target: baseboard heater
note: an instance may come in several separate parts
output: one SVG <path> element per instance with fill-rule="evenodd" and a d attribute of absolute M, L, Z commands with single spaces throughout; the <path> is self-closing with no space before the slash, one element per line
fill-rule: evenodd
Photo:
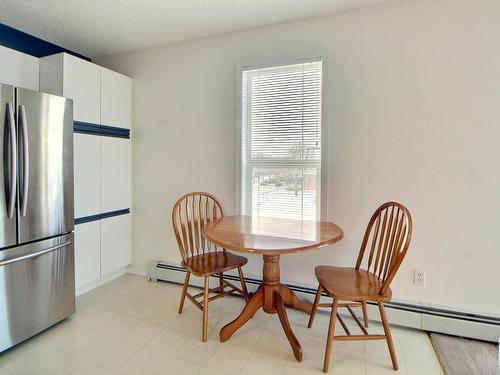
<path fill-rule="evenodd" d="M 426 331 L 443 333 L 458 336 L 494 342 L 498 342 L 500 335 L 500 317 L 456 310 L 448 308 L 425 305 L 394 300 L 385 304 L 390 323 Z M 186 270 L 177 264 L 160 261 L 152 261 L 149 268 L 148 275 L 151 281 L 159 280 L 181 284 L 183 283 Z M 306 300 L 312 301 L 316 292 L 315 289 L 307 286 L 284 282 L 288 286 Z M 253 275 L 246 275 L 245 280 L 249 291 L 255 291 L 261 283 L 261 279 Z M 369 320 L 380 321 L 377 305 L 369 302 Z M 203 278 L 191 277 L 189 286 L 203 288 Z M 224 274 L 228 280 L 239 282 L 238 274 L 229 272 Z M 218 278 L 214 278 L 214 282 L 218 282 Z"/>

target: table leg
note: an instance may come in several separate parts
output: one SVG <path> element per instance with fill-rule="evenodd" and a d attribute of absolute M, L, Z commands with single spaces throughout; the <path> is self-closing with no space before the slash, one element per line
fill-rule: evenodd
<path fill-rule="evenodd" d="M 280 278 L 279 255 L 263 255 L 264 264 L 263 267 L 263 283 L 252 296 L 238 317 L 230 323 L 223 327 L 220 332 L 220 341 L 226 341 L 241 327 L 249 320 L 261 306 L 266 313 L 272 314 L 277 313 L 279 317 L 281 324 L 291 346 L 296 359 L 300 362 L 302 359 L 302 352 L 301 347 L 292 330 L 286 312 L 285 305 L 310 313 L 313 306 L 300 300 L 287 286 L 280 283 Z"/>
<path fill-rule="evenodd" d="M 252 296 L 243 309 L 239 316 L 231 322 L 223 327 L 220 332 L 220 341 L 223 342 L 228 341 L 232 334 L 236 331 L 246 323 L 254 314 L 257 310 L 263 306 L 263 290 L 261 285 L 256 292 Z"/>
<path fill-rule="evenodd" d="M 285 305 L 280 295 L 277 291 L 274 296 L 274 304 L 280 320 L 283 329 L 292 348 L 295 357 L 300 363 L 302 360 L 302 350 L 300 344 L 294 334 L 291 328 L 286 312 Z"/>
<path fill-rule="evenodd" d="M 295 293 L 287 286 L 281 283 L 280 290 L 281 296 L 283 299 L 285 305 L 304 312 L 310 315 L 312 310 L 312 304 L 308 302 L 305 302 L 299 299 Z"/>
<path fill-rule="evenodd" d="M 280 293 L 280 265 L 279 263 L 280 259 L 280 255 L 263 255 L 263 283 L 262 283 L 264 295 L 263 310 L 267 313 L 273 314 L 276 313 L 274 301 L 274 297 L 275 293 Z"/>

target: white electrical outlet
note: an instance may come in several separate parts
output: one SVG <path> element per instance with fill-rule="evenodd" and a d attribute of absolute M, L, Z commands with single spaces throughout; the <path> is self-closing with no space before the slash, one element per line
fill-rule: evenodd
<path fill-rule="evenodd" d="M 424 287 L 426 284 L 426 274 L 424 270 L 419 269 L 415 269 L 414 272 L 414 283 L 417 287 L 418 286 Z"/>

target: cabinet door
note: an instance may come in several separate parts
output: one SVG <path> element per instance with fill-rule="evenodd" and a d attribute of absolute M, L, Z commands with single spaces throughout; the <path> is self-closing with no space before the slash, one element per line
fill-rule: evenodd
<path fill-rule="evenodd" d="M 86 223 L 75 225 L 75 283 L 77 288 L 96 280 L 100 278 L 101 259 L 100 254 L 100 220 Z"/>
<path fill-rule="evenodd" d="M 101 277 L 128 266 L 131 262 L 131 214 L 102 219 L 101 222 Z"/>
<path fill-rule="evenodd" d="M 131 79 L 123 75 L 101 67 L 101 124 L 104 125 L 130 129 L 131 125 Z"/>
<path fill-rule="evenodd" d="M 73 106 L 74 120 L 79 121 L 96 124 L 100 124 L 100 67 L 87 61 L 65 53 L 63 55 L 63 96 L 73 99 Z"/>
<path fill-rule="evenodd" d="M 6 47 L 0 46 L 0 83 L 10 84 L 8 85 L 16 86 L 38 91 L 39 87 L 39 59 L 33 56 L 22 53 Z"/>
<path fill-rule="evenodd" d="M 110 137 L 101 137 L 101 212 L 106 212 L 129 208 L 131 207 L 131 143 L 129 139 L 116 138 Z"/>
<path fill-rule="evenodd" d="M 74 134 L 74 178 L 75 212 L 75 218 L 99 214 L 100 212 L 100 165 L 101 161 L 100 154 L 100 137 L 91 135 L 79 134 Z"/>

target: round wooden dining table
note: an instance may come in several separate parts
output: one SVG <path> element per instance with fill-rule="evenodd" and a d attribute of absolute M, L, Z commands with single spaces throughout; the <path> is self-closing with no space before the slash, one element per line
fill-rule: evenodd
<path fill-rule="evenodd" d="M 284 331 L 292 348 L 295 357 L 298 361 L 302 361 L 302 349 L 290 326 L 285 307 L 288 306 L 311 314 L 312 304 L 300 300 L 290 288 L 280 282 L 280 255 L 297 253 L 309 251 L 337 242 L 343 238 L 343 230 L 335 224 L 327 222 L 307 221 L 249 216 L 227 216 L 203 226 L 203 233 L 206 238 L 218 246 L 238 252 L 262 254 L 263 258 L 263 282 L 251 297 L 238 317 L 221 329 L 220 334 L 220 341 L 226 341 L 253 316 L 256 311 L 262 307 L 265 312 L 271 314 L 277 313 Z"/>

